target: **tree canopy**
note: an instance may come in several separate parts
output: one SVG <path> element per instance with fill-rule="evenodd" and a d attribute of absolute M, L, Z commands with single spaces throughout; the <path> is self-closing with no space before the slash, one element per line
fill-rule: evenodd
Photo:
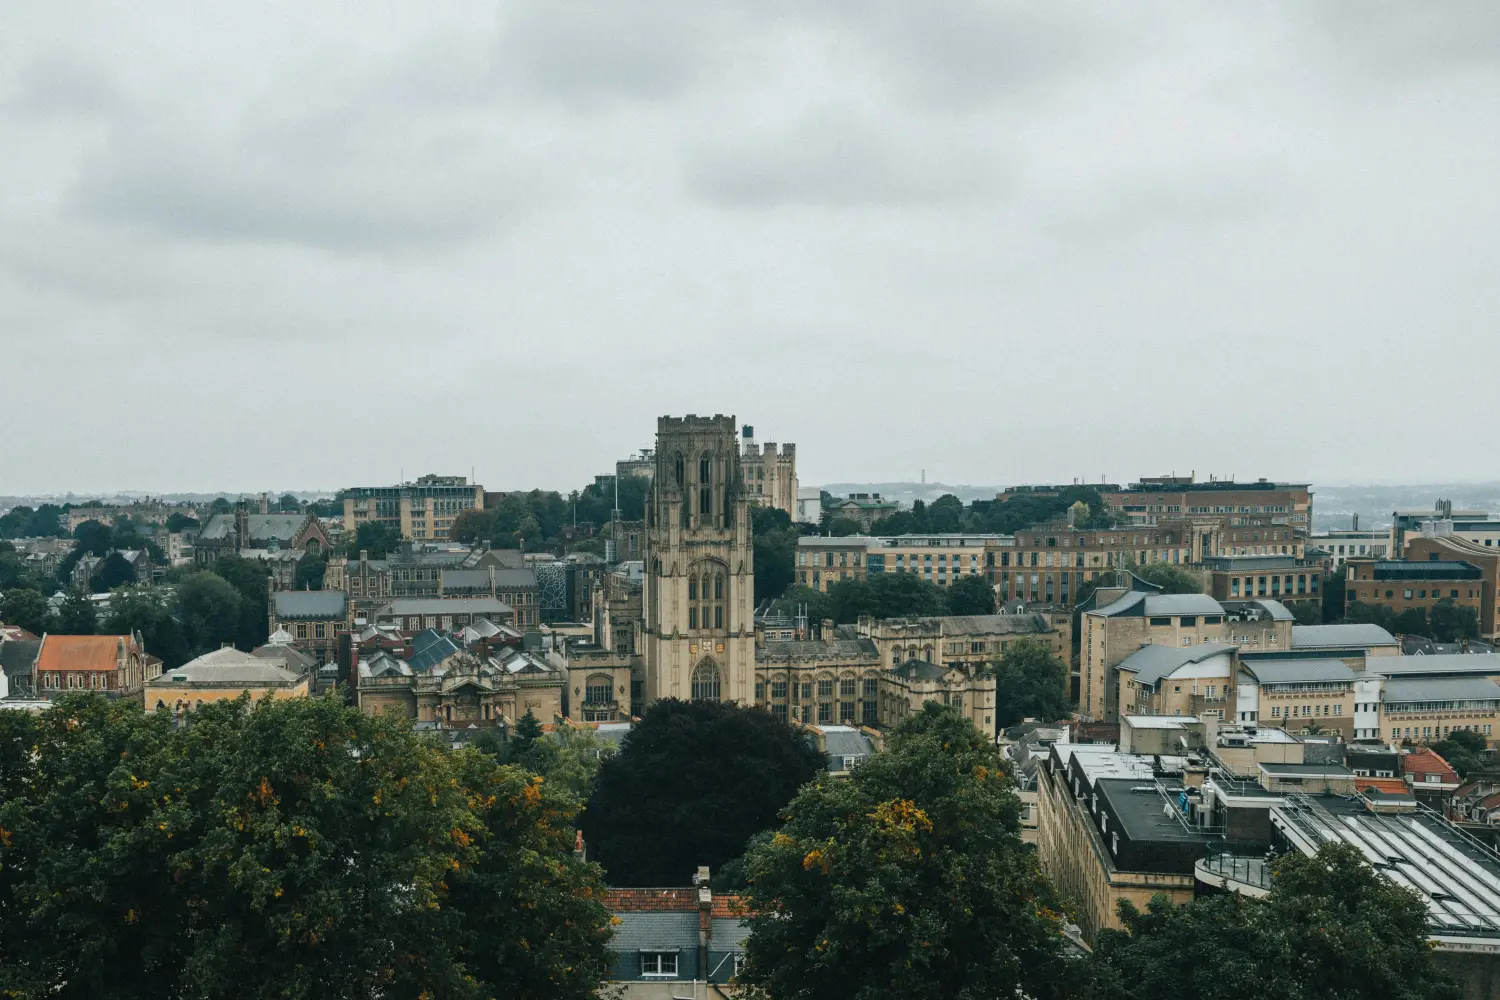
<path fill-rule="evenodd" d="M 996 689 L 996 721 L 998 729 L 1003 729 L 1030 718 L 1051 722 L 1070 715 L 1068 665 L 1053 653 L 1046 643 L 1033 639 L 1012 640 L 1002 658 L 995 665 Z"/>
<path fill-rule="evenodd" d="M 755 594 L 756 602 L 781 595 L 793 582 L 795 577 L 794 565 L 798 541 L 802 533 L 783 510 L 769 507 L 758 507 L 753 512 L 752 526 Z"/>
<path fill-rule="evenodd" d="M 619 753 L 603 762 L 581 823 L 592 856 L 604 866 L 611 884 L 628 886 L 685 885 L 699 864 L 716 868 L 741 854 L 749 837 L 773 825 L 779 812 L 800 786 L 822 770 L 824 761 L 803 732 L 761 710 L 730 703 L 665 699 L 654 703 L 629 735 Z"/>
<path fill-rule="evenodd" d="M 956 580 L 947 590 L 946 594 L 948 615 L 989 615 L 996 613 L 996 598 L 994 586 L 984 576 L 970 575 Z"/>
<path fill-rule="evenodd" d="M 1212 896 L 1177 907 L 1157 896 L 1143 913 L 1123 899 L 1119 908 L 1126 931 L 1103 930 L 1095 944 L 1089 997 L 1098 1000 L 1238 1000 L 1247 996 L 1289 1000 L 1311 997 L 1352 1000 L 1380 997 L 1395 1000 L 1449 1000 L 1458 996 L 1451 980 L 1432 965 L 1426 907 L 1414 893 L 1380 876 L 1351 844 L 1333 843 L 1309 857 L 1294 852 L 1277 859 L 1272 892 L 1260 902 L 1233 895 Z"/>
<path fill-rule="evenodd" d="M 69 696 L 39 716 L 0 711 L 0 995 L 142 1000 L 165 996 L 328 998 L 591 998 L 608 968 L 609 911 L 600 902 L 599 869 L 573 857 L 571 823 L 578 804 L 537 777 L 469 749 L 451 752 L 416 735 L 404 721 L 367 717 L 333 699 L 217 703 L 196 709 L 190 726 L 175 727 L 170 716 L 97 696 Z"/>
<path fill-rule="evenodd" d="M 1042 493 L 1013 495 L 1005 500 L 976 500 L 966 506 L 955 496 L 947 494 L 928 504 L 920 500 L 913 503 L 911 510 L 892 513 L 875 524 L 871 533 L 879 535 L 917 534 L 940 532 L 966 532 L 1011 534 L 1034 525 L 1063 519 L 1076 504 L 1082 504 L 1074 523 L 1083 528 L 1108 528 L 1114 523 L 1097 491 L 1091 487 L 1072 486 L 1055 495 Z"/>
<path fill-rule="evenodd" d="M 46 600 L 39 591 L 28 588 L 15 588 L 0 594 L 0 621 L 19 627 L 39 636 L 50 630 L 54 621 Z"/>
<path fill-rule="evenodd" d="M 1178 566 L 1166 563 L 1149 563 L 1132 568 L 1132 572 L 1142 579 L 1162 587 L 1164 594 L 1195 594 L 1202 593 L 1202 582 L 1198 576 Z"/>
<path fill-rule="evenodd" d="M 57 537 L 65 537 L 67 533 L 63 527 L 62 518 L 65 508 L 51 504 L 43 504 L 36 508 L 24 505 L 16 506 L 0 517 L 0 538 Z"/>
<path fill-rule="evenodd" d="M 1019 803 L 995 742 L 952 709 L 930 702 L 892 731 L 885 751 L 862 761 L 848 779 L 826 777 L 805 787 L 785 810 L 785 822 L 774 835 L 753 845 L 745 857 L 750 931 L 745 969 L 738 979 L 757 998 L 838 996 L 864 1000 L 911 997 L 985 998 L 1022 995 L 1040 999 L 1062 997 L 1074 975 L 1062 954 L 1062 906 L 1019 836 Z"/>

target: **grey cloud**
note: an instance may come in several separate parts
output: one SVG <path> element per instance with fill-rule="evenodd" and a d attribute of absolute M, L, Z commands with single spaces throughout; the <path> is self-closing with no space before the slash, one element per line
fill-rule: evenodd
<path fill-rule="evenodd" d="M 751 132 L 731 136 L 687 153 L 685 168 L 690 188 L 712 201 L 739 208 L 797 205 L 851 206 L 942 203 L 965 200 L 1002 179 L 1004 167 L 975 148 L 972 137 L 940 129 L 912 129 L 894 121 L 862 120 L 841 111 L 813 115 L 784 130 L 768 134 Z"/>
<path fill-rule="evenodd" d="M 12 89 L 0 99 L 0 110 L 40 117 L 57 116 L 85 116 L 111 114 L 124 108 L 127 102 L 116 81 L 107 73 L 78 57 L 59 53 L 48 56 L 28 64 L 19 75 Z"/>
<path fill-rule="evenodd" d="M 84 216 L 207 241 L 287 243 L 339 250 L 401 251 L 413 247 L 462 243 L 502 229 L 520 210 L 531 174 L 503 139 L 453 123 L 385 120 L 345 109 L 343 113 L 228 127 L 191 120 L 120 124 L 105 149 L 85 160 L 71 199 Z"/>
<path fill-rule="evenodd" d="M 1500 6 L 1489 0 L 1455 0 L 1438 5 L 1409 3 L 1402 0 L 1369 0 L 1359 3 L 1318 3 L 1296 4 L 1286 13 L 1312 33 L 1321 56 L 1339 65 L 1359 70 L 1362 76 L 1393 80 L 1416 76 L 1442 75 L 1477 66 L 1500 71 Z"/>

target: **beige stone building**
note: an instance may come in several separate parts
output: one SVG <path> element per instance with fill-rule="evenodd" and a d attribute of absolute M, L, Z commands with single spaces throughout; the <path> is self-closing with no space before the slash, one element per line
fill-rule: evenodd
<path fill-rule="evenodd" d="M 337 590 L 303 591 L 279 590 L 268 595 L 268 635 L 282 630 L 291 636 L 291 645 L 312 655 L 319 665 L 336 662 L 339 637 L 353 628 L 352 608 L 347 594 Z"/>
<path fill-rule="evenodd" d="M 745 425 L 742 432 L 743 440 L 741 463 L 745 494 L 750 504 L 771 507 L 784 511 L 794 521 L 797 515 L 798 481 L 797 477 L 795 444 L 784 443 L 779 446 L 774 441 L 759 445 L 755 441 L 753 427 Z"/>
<path fill-rule="evenodd" d="M 450 637 L 431 631 L 415 637 L 412 656 L 404 658 L 384 649 L 360 660 L 356 668 L 356 702 L 365 714 L 392 714 L 409 719 L 420 725 L 444 729 L 514 725 L 528 710 L 545 726 L 562 717 L 567 674 L 539 654 L 505 647 L 491 653 L 476 645 L 467 649 Z"/>
<path fill-rule="evenodd" d="M 272 697 L 307 697 L 314 675 L 301 667 L 302 661 L 295 657 L 280 656 L 274 647 L 263 647 L 266 652 L 247 653 L 227 646 L 203 655 L 148 682 L 145 691 L 145 703 L 148 710 L 165 711 L 180 714 L 217 701 L 234 700 L 248 692 L 253 703 Z"/>
<path fill-rule="evenodd" d="M 447 540 L 453 520 L 464 511 L 485 509 L 485 491 L 481 485 L 468 483 L 466 477 L 429 475 L 420 476 L 416 481 L 388 487 L 357 487 L 342 491 L 339 496 L 344 506 L 344 529 L 352 537 L 361 525 L 369 523 L 382 524 L 398 531 L 403 539 L 419 541 Z"/>
<path fill-rule="evenodd" d="M 701 417 L 692 416 L 659 418 L 655 452 L 657 465 L 647 503 L 643 609 L 644 707 L 659 698 L 727 700 L 750 705 L 754 697 L 753 555 L 749 509 L 732 416 Z"/>

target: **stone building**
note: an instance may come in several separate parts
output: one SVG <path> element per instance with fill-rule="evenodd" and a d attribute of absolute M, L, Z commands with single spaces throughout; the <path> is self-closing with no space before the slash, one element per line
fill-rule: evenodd
<path fill-rule="evenodd" d="M 371 559 L 367 550 L 361 550 L 356 560 L 338 554 L 330 557 L 325 574 L 324 588 L 346 591 L 353 603 L 355 620 L 366 624 L 373 621 L 376 612 L 395 598 L 440 597 L 442 573 L 447 569 L 463 567 L 475 559 L 477 554 L 464 547 L 428 543 L 420 545 L 406 542 L 382 558 Z"/>
<path fill-rule="evenodd" d="M 319 666 L 336 661 L 339 636 L 353 629 L 352 609 L 346 593 L 331 590 L 311 591 L 277 590 L 268 595 L 268 635 L 283 630 L 291 637 L 290 645 L 313 656 Z"/>
<path fill-rule="evenodd" d="M 1486 539 L 1484 544 L 1456 533 L 1409 536 L 1405 553 L 1407 559 L 1414 562 L 1466 562 L 1481 571 L 1479 636 L 1491 639 L 1500 638 L 1500 549 L 1490 543 L 1493 539 Z"/>
<path fill-rule="evenodd" d="M 443 729 L 486 728 L 504 723 L 512 727 L 528 710 L 545 726 L 562 717 L 566 674 L 536 653 L 505 646 L 490 654 L 431 628 L 413 637 L 411 655 L 404 657 L 383 649 L 359 661 L 355 671 L 356 703 L 365 714 L 393 714 L 430 727 Z"/>
<path fill-rule="evenodd" d="M 293 551 L 299 554 L 305 553 L 318 554 L 328 552 L 331 547 L 330 538 L 316 517 L 301 513 L 279 514 L 251 513 L 243 500 L 233 512 L 212 515 L 203 525 L 194 543 L 194 559 L 198 566 L 210 566 L 222 554 L 233 554 L 256 559 L 263 552 Z"/>
<path fill-rule="evenodd" d="M 416 481 L 385 487 L 357 487 L 344 490 L 339 494 L 344 510 L 343 528 L 352 537 L 362 524 L 378 524 L 399 532 L 401 538 L 418 541 L 439 541 L 448 539 L 453 520 L 464 511 L 484 509 L 486 493 L 481 485 L 468 483 L 466 477 L 429 475 L 420 476 Z"/>
<path fill-rule="evenodd" d="M 745 493 L 750 503 L 782 510 L 795 521 L 797 515 L 798 481 L 797 477 L 795 444 L 785 443 L 779 447 L 773 441 L 760 446 L 755 442 L 753 426 L 745 425 L 742 432 L 743 444 L 741 463 Z"/>
<path fill-rule="evenodd" d="M 295 650 L 264 647 L 250 654 L 227 646 L 202 655 L 175 669 L 166 672 L 146 684 L 145 701 L 148 710 L 165 711 L 180 714 L 216 701 L 233 701 L 248 692 L 253 703 L 269 697 L 304 697 L 309 694 L 313 676 Z"/>
<path fill-rule="evenodd" d="M 517 569 L 501 568 L 491 564 L 481 568 L 446 568 L 440 571 L 438 595 L 442 597 L 489 596 L 499 600 L 514 610 L 514 626 L 523 630 L 538 627 L 541 623 L 541 611 L 536 570 L 528 568 Z"/>
<path fill-rule="evenodd" d="M 1345 561 L 1346 602 L 1386 607 L 1396 614 L 1409 610 L 1421 610 L 1428 613 L 1441 601 L 1451 601 L 1455 606 L 1473 608 L 1482 635 L 1494 634 L 1494 611 L 1487 584 L 1494 585 L 1484 568 L 1467 561 L 1438 557 L 1442 552 L 1426 549 L 1429 558 L 1418 560 L 1379 560 L 1367 558 L 1352 558 Z"/>
<path fill-rule="evenodd" d="M 413 632 L 429 629 L 441 629 L 445 631 L 460 629 L 480 619 L 486 619 L 498 625 L 513 625 L 514 613 L 511 607 L 494 598 L 486 597 L 465 598 L 415 598 L 394 600 L 376 612 L 374 624 L 391 626 Z"/>
<path fill-rule="evenodd" d="M 33 694 L 49 700 L 74 691 L 95 691 L 114 697 L 140 699 L 146 683 L 150 679 L 144 643 L 139 633 L 128 635 L 44 635 L 37 650 L 33 670 Z"/>
<path fill-rule="evenodd" d="M 660 417 L 655 450 L 657 465 L 646 507 L 645 577 L 643 599 L 644 706 L 663 696 L 752 703 L 755 660 L 753 625 L 753 557 L 749 511 L 732 416 L 701 417 L 692 414 L 684 418 Z"/>

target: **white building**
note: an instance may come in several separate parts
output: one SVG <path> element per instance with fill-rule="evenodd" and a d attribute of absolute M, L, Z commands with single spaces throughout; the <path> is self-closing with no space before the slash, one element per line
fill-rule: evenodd
<path fill-rule="evenodd" d="M 1388 529 L 1335 530 L 1313 534 L 1307 540 L 1309 548 L 1315 546 L 1330 554 L 1333 569 L 1338 570 L 1348 557 L 1398 558 L 1389 553 L 1390 539 Z"/>

